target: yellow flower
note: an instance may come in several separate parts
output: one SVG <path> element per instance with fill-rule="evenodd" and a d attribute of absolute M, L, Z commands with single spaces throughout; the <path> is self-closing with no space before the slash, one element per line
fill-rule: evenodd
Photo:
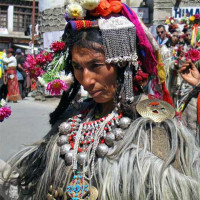
<path fill-rule="evenodd" d="M 193 21 L 195 20 L 195 16 L 191 16 L 190 19 L 190 21 L 194 22 Z"/>
<path fill-rule="evenodd" d="M 83 8 L 89 10 L 93 10 L 94 9 L 99 5 L 100 1 L 101 0 L 80 0 L 80 3 Z"/>
<path fill-rule="evenodd" d="M 168 19 L 166 19 L 165 23 L 168 24 L 170 24 L 170 20 Z"/>
<path fill-rule="evenodd" d="M 73 18 L 78 19 L 83 19 L 85 16 L 85 11 L 80 4 L 76 3 L 73 3 L 69 4 L 66 8 L 66 12 L 68 16 L 68 18 L 75 19 Z"/>

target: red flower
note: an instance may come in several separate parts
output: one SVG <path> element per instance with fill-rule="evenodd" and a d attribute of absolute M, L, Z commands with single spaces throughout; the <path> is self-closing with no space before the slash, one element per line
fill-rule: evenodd
<path fill-rule="evenodd" d="M 112 12 L 111 4 L 106 0 L 101 0 L 97 8 L 96 8 L 98 13 L 102 16 L 104 16 L 104 17 L 108 15 Z"/>
<path fill-rule="evenodd" d="M 37 65 L 42 65 L 46 64 L 46 59 L 44 55 L 42 54 L 38 54 L 38 56 L 37 54 L 35 58 Z"/>
<path fill-rule="evenodd" d="M 110 2 L 111 8 L 113 13 L 119 13 L 122 9 L 122 3 L 119 1 L 115 0 L 111 0 Z"/>
<path fill-rule="evenodd" d="M 50 94 L 53 95 L 60 95 L 62 91 L 64 91 L 68 89 L 68 85 L 66 84 L 67 83 L 61 80 L 57 79 L 55 80 L 51 81 L 53 82 L 48 83 L 46 90 L 49 91 Z"/>
<path fill-rule="evenodd" d="M 187 52 L 186 57 L 187 59 L 191 59 L 193 61 L 191 62 L 195 62 L 199 60 L 200 60 L 200 51 L 196 49 L 191 49 Z"/>
<path fill-rule="evenodd" d="M 46 53 L 45 56 L 45 58 L 47 62 L 51 62 L 53 59 L 53 53 Z"/>
<path fill-rule="evenodd" d="M 200 19 L 200 14 L 196 14 L 194 15 L 195 19 Z"/>
<path fill-rule="evenodd" d="M 65 42 L 61 42 L 57 41 L 58 42 L 53 42 L 50 46 L 51 49 L 55 52 L 59 52 L 65 50 L 66 46 L 65 47 Z"/>
<path fill-rule="evenodd" d="M 0 122 L 3 122 L 4 119 L 9 117 L 11 114 L 11 109 L 9 107 L 5 106 L 3 107 L 1 107 L 0 110 Z"/>

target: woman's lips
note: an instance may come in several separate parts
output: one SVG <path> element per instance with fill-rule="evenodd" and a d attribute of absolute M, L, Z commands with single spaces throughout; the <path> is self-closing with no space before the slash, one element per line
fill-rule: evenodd
<path fill-rule="evenodd" d="M 92 92 L 89 94 L 93 97 L 95 97 L 99 95 L 102 91 L 103 90 L 97 90 L 99 91 Z"/>

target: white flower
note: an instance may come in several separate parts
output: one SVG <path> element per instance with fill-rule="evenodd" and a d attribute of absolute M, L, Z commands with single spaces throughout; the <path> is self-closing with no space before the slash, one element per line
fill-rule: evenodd
<path fill-rule="evenodd" d="M 66 4 L 68 5 L 69 4 L 76 3 L 76 0 L 66 0 Z"/>
<path fill-rule="evenodd" d="M 174 20 L 171 20 L 172 25 L 174 22 Z"/>
<path fill-rule="evenodd" d="M 0 105 L 3 107 L 6 105 L 6 101 L 3 99 L 1 99 Z"/>
<path fill-rule="evenodd" d="M 80 3 L 83 8 L 87 10 L 93 10 L 94 9 L 99 5 L 100 1 L 101 0 L 80 0 Z"/>
<path fill-rule="evenodd" d="M 38 77 L 38 80 L 42 86 L 46 86 L 46 84 L 43 78 L 42 77 Z"/>
<path fill-rule="evenodd" d="M 85 16 L 85 11 L 81 6 L 81 5 L 77 3 L 73 3 L 68 5 L 67 4 L 66 11 L 66 12 L 68 16 L 68 18 L 75 19 L 83 19 Z"/>
<path fill-rule="evenodd" d="M 60 80 L 64 81 L 68 84 L 66 85 L 70 85 L 74 82 L 74 78 L 72 74 L 70 72 L 67 76 L 65 75 L 60 75 Z"/>

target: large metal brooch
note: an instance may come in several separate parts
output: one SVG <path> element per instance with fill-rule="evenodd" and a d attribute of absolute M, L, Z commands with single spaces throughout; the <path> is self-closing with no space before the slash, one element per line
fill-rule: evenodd
<path fill-rule="evenodd" d="M 148 99 L 141 101 L 136 105 L 136 109 L 137 111 L 142 117 L 149 118 L 155 122 L 161 122 L 167 119 L 172 119 L 175 115 L 175 109 L 168 103 L 164 101 L 157 99 Z"/>

